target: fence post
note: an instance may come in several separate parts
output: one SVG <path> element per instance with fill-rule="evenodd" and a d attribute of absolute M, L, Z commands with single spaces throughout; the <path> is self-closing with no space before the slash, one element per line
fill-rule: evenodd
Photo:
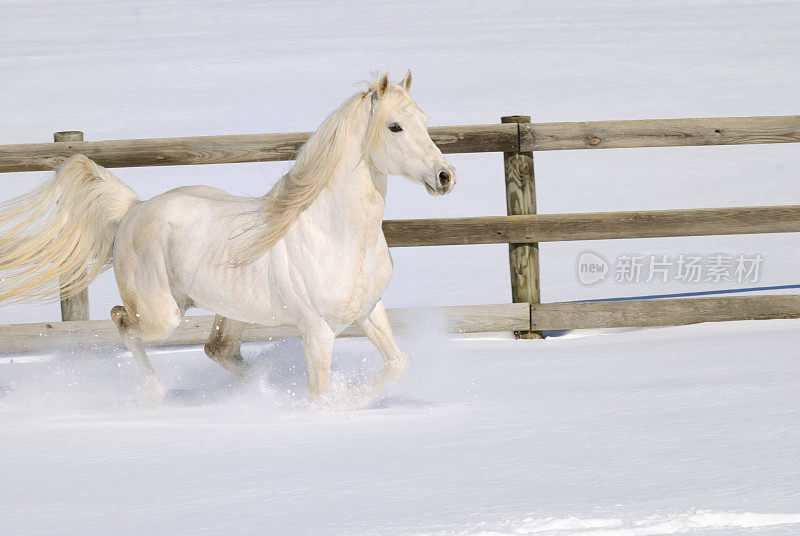
<path fill-rule="evenodd" d="M 69 298 L 62 298 L 60 303 L 61 307 L 62 321 L 81 320 L 89 320 L 89 302 L 88 289 L 86 289 L 76 295 Z M 83 132 L 77 131 L 63 131 L 54 133 L 54 142 L 60 142 L 83 141 Z"/>
<path fill-rule="evenodd" d="M 536 213 L 535 183 L 532 152 L 504 152 L 504 159 L 507 211 L 507 215 L 528 215 Z M 540 302 L 539 257 L 539 243 L 529 244 L 509 244 L 509 256 L 513 302 L 535 304 Z M 530 123 L 530 116 L 516 115 L 501 117 L 501 123 Z M 529 331 L 516 332 L 517 338 L 530 339 L 542 339 L 541 332 Z"/>

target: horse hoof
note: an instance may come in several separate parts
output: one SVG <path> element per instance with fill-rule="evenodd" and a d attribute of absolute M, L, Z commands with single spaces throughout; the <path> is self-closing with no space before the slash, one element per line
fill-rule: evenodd
<path fill-rule="evenodd" d="M 312 398 L 310 401 L 310 407 L 315 411 L 322 414 L 330 414 L 335 413 L 338 408 L 338 405 L 334 399 L 330 396 L 321 396 L 323 397 Z"/>
<path fill-rule="evenodd" d="M 136 402 L 140 407 L 149 408 L 153 408 L 158 407 L 162 403 L 166 393 L 166 390 L 158 380 L 154 378 L 147 378 L 139 387 L 136 394 Z"/>
<path fill-rule="evenodd" d="M 343 388 L 343 396 L 340 397 L 341 402 L 347 409 L 361 409 L 374 400 L 377 396 L 374 390 L 367 385 L 356 385 L 358 386 L 345 385 Z"/>
<path fill-rule="evenodd" d="M 240 377 L 246 377 L 251 371 L 252 366 L 240 356 L 225 357 L 223 356 L 216 356 L 212 353 L 207 353 L 207 355 L 214 361 L 230 372 Z"/>

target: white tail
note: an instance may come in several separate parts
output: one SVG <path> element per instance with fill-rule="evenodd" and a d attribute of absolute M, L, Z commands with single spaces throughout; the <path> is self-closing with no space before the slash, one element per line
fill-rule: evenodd
<path fill-rule="evenodd" d="M 110 172 L 83 155 L 73 155 L 59 168 L 52 180 L 35 190 L 0 204 L 0 301 L 50 301 L 60 293 L 67 298 L 85 289 L 110 264 L 115 237 L 120 221 L 132 206 L 139 201 L 135 193 Z"/>

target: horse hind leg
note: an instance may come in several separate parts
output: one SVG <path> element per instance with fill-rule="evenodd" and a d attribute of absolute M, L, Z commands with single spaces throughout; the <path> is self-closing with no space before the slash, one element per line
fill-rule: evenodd
<path fill-rule="evenodd" d="M 154 407 L 160 404 L 165 394 L 165 390 L 159 381 L 152 365 L 144 349 L 143 338 L 141 331 L 141 324 L 137 315 L 132 316 L 124 306 L 114 306 L 111 311 L 111 317 L 118 329 L 124 344 L 129 349 L 136 360 L 143 374 L 143 381 L 139 393 L 139 402 L 146 406 Z M 176 321 L 169 322 L 162 327 L 161 333 L 151 334 L 150 338 L 163 339 L 180 323 L 180 315 Z"/>
<path fill-rule="evenodd" d="M 219 364 L 227 370 L 239 376 L 243 376 L 249 371 L 249 366 L 243 359 L 241 355 L 241 344 L 240 339 L 244 326 L 243 322 L 232 320 L 217 314 L 208 341 L 204 347 L 205 352 L 208 357 Z"/>

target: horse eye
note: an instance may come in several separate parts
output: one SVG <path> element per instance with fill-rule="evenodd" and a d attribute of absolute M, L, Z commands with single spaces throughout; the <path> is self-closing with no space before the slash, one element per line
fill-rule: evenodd
<path fill-rule="evenodd" d="M 397 123 L 393 123 L 388 126 L 389 130 L 393 132 L 400 132 L 403 130 L 402 126 Z"/>

